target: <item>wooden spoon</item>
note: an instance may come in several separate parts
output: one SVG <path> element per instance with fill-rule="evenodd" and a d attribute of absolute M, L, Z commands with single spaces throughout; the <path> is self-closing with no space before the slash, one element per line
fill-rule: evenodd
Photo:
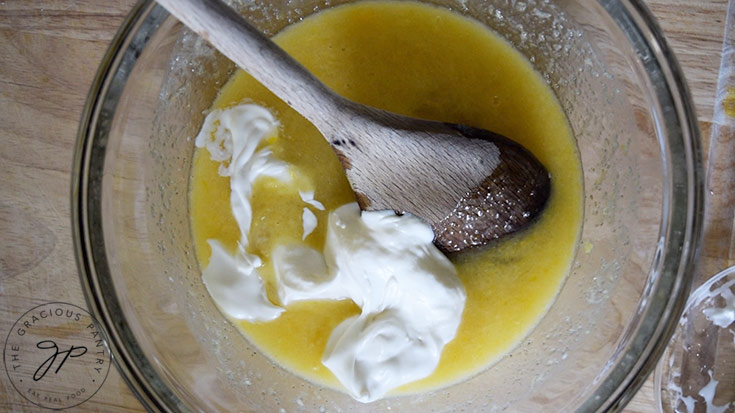
<path fill-rule="evenodd" d="M 470 247 L 482 245 L 523 228 L 543 210 L 550 192 L 550 178 L 545 168 L 523 147 L 498 134 L 473 127 L 410 118 L 355 103 L 334 93 L 291 57 L 220 0 L 156 0 L 172 14 L 315 125 L 332 146 L 342 163 L 360 205 L 365 210 L 392 209 L 399 213 L 409 212 L 430 223 L 435 233 L 435 244 L 446 252 L 456 252 Z"/>

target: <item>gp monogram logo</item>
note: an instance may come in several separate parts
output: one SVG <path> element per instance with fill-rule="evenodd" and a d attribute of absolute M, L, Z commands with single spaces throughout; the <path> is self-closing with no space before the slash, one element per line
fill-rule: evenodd
<path fill-rule="evenodd" d="M 76 406 L 91 398 L 104 383 L 110 368 L 110 354 L 102 331 L 98 324 L 87 311 L 75 305 L 61 302 L 54 302 L 40 305 L 23 314 L 14 324 L 6 340 L 3 353 L 5 368 L 13 387 L 28 401 L 38 406 L 51 409 L 63 409 Z"/>

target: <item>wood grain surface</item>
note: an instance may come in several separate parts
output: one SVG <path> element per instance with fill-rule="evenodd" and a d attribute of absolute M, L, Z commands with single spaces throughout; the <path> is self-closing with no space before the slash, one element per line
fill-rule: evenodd
<path fill-rule="evenodd" d="M 78 124 L 88 91 L 99 62 L 122 20 L 134 4 L 134 0 L 6 0 L 0 2 L 0 148 L 0 334 L 4 337 L 18 317 L 33 306 L 49 301 L 63 301 L 85 306 L 74 259 L 70 213 L 70 172 Z M 727 1 L 649 0 L 648 4 L 659 22 L 685 72 L 695 103 L 706 156 L 720 59 Z M 144 411 L 114 367 L 100 391 L 88 401 L 76 407 L 76 411 Z M 12 388 L 4 372 L 0 377 L 0 411 L 37 411 L 38 407 L 31 405 Z M 651 378 L 625 409 L 629 413 L 655 412 Z"/>

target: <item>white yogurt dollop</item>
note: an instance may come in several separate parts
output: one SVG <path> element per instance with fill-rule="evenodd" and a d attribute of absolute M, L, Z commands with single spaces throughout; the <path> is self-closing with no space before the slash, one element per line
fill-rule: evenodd
<path fill-rule="evenodd" d="M 325 290 L 318 284 L 312 289 L 319 298 L 351 298 L 361 309 L 361 314 L 346 320 L 337 326 L 330 336 L 323 357 L 323 362 L 358 401 L 369 402 L 382 397 L 393 388 L 426 377 L 432 373 L 438 364 L 444 346 L 455 337 L 464 307 L 466 294 L 452 264 L 433 244 L 433 233 L 428 225 L 412 215 L 397 216 L 393 211 L 361 212 L 356 202 L 343 206 L 330 213 L 324 255 L 328 270 L 333 276 Z"/>
<path fill-rule="evenodd" d="M 241 230 L 240 248 L 235 257 L 228 256 L 216 241 L 210 240 L 213 252 L 203 277 L 210 294 L 223 312 L 231 317 L 253 321 L 267 321 L 277 317 L 286 305 L 297 301 L 350 299 L 361 308 L 361 313 L 342 322 L 331 333 L 322 360 L 355 399 L 364 402 L 377 400 L 396 387 L 429 376 L 437 366 L 444 346 L 455 337 L 465 304 L 466 294 L 452 264 L 433 244 L 433 232 L 427 224 L 412 215 L 398 216 L 391 211 L 361 212 L 356 203 L 347 204 L 329 212 L 324 249 L 320 252 L 303 244 L 280 245 L 271 253 L 280 303 L 272 303 L 267 298 L 262 280 L 256 271 L 261 259 L 246 252 L 248 232 L 252 215 L 249 200 L 255 180 L 262 176 L 270 176 L 288 182 L 288 165 L 274 158 L 267 147 L 255 151 L 262 139 L 274 129 L 275 123 L 264 108 L 254 105 L 240 105 L 228 110 L 211 112 L 197 140 L 197 146 L 214 146 L 213 159 L 227 162 L 227 148 L 235 148 L 229 167 L 221 168 L 220 173 L 231 178 L 233 213 Z M 313 230 L 315 216 L 303 210 L 304 238 Z M 303 201 L 318 209 L 324 208 L 309 191 L 298 190 Z M 272 122 L 269 129 L 264 121 Z"/>
<path fill-rule="evenodd" d="M 269 176 L 284 181 L 290 181 L 289 167 L 286 163 L 275 158 L 267 147 L 256 150 L 262 141 L 273 134 L 278 124 L 269 111 L 259 105 L 245 104 L 222 110 L 214 110 L 206 116 L 202 129 L 195 141 L 196 147 L 206 147 L 212 159 L 221 163 L 218 174 L 230 177 L 231 194 L 230 199 L 233 214 L 242 234 L 234 256 L 230 256 L 217 240 L 208 240 L 212 252 L 209 264 L 203 271 L 203 281 L 214 301 L 224 313 L 233 318 L 251 321 L 269 321 L 279 317 L 284 309 L 268 301 L 263 281 L 257 269 L 263 264 L 261 258 L 246 251 L 249 231 L 252 219 L 252 210 L 250 199 L 254 182 L 261 177 Z"/>

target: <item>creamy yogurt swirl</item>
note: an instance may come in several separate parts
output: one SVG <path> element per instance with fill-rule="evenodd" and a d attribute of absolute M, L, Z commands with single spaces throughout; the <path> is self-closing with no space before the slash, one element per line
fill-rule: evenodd
<path fill-rule="evenodd" d="M 231 255 L 215 240 L 208 240 L 212 250 L 210 262 L 203 272 L 203 280 L 216 305 L 229 317 L 251 321 L 269 321 L 278 317 L 290 303 L 307 300 L 351 300 L 362 310 L 359 315 L 346 319 L 332 331 L 323 354 L 322 363 L 329 368 L 352 397 L 362 402 L 376 401 L 395 388 L 430 375 L 438 365 L 444 346 L 455 337 L 465 304 L 466 294 L 452 264 L 433 244 L 433 232 L 427 224 L 410 214 L 399 216 L 391 211 L 361 212 L 356 203 L 346 204 L 328 213 L 325 246 L 321 252 L 300 243 L 279 246 L 271 253 L 279 298 L 275 303 L 268 298 L 258 268 L 263 265 L 261 257 L 247 253 L 248 236 L 252 215 L 250 200 L 255 180 L 267 176 L 286 182 L 292 182 L 288 164 L 275 158 L 263 140 L 274 134 L 278 124 L 266 108 L 252 104 L 243 104 L 224 110 L 213 111 L 207 117 L 196 141 L 197 147 L 207 147 L 213 160 L 223 162 L 219 174 L 230 177 L 232 211 L 241 232 L 237 251 Z M 323 205 L 313 198 L 313 192 L 295 188 L 305 204 L 302 217 L 305 239 L 319 223 L 309 208 L 323 209 Z"/>

